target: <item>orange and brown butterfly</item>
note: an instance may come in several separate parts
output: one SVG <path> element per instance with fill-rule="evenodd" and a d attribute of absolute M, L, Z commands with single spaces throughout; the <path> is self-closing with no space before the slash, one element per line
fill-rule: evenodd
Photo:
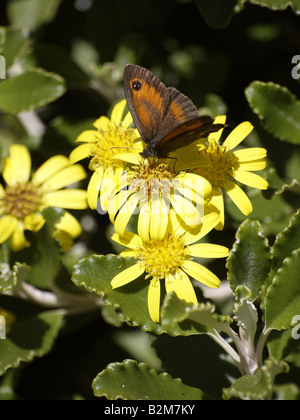
<path fill-rule="evenodd" d="M 188 145 L 200 138 L 205 138 L 210 134 L 218 131 L 225 126 L 221 124 L 213 124 L 214 119 L 208 116 L 199 116 L 198 110 L 191 100 L 176 89 L 172 87 L 167 87 L 152 73 L 148 70 L 137 65 L 127 64 L 124 70 L 124 88 L 126 100 L 134 122 L 136 127 L 147 146 L 141 154 L 144 158 L 153 157 L 164 158 L 168 157 L 169 153 L 180 148 Z"/>

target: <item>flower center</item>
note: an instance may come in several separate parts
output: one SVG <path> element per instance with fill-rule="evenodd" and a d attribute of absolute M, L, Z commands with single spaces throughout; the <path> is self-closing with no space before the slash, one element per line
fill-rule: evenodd
<path fill-rule="evenodd" d="M 198 168 L 196 172 L 207 179 L 213 187 L 217 187 L 221 188 L 225 186 L 227 180 L 229 180 L 233 178 L 235 170 L 238 168 L 238 160 L 233 153 L 227 153 L 226 147 L 222 146 L 215 142 L 211 142 L 205 150 L 207 156 L 210 160 L 212 164 L 212 167 L 208 167 Z"/>
<path fill-rule="evenodd" d="M 115 123 L 111 122 L 105 131 L 99 130 L 95 133 L 96 141 L 91 146 L 91 154 L 93 157 L 90 162 L 90 169 L 95 170 L 101 166 L 108 167 L 116 164 L 116 160 L 114 159 L 114 155 L 123 152 L 125 148 L 134 148 L 135 146 L 134 142 L 137 138 L 134 128 L 128 128 L 124 127 L 121 122 L 118 126 Z"/>
<path fill-rule="evenodd" d="M 154 198 L 169 194 L 171 189 L 175 186 L 172 183 L 175 176 L 175 173 L 171 170 L 169 165 L 164 162 L 157 162 L 156 159 L 152 159 L 148 159 L 143 161 L 139 166 L 135 168 L 136 170 L 135 176 L 133 178 L 130 183 L 129 189 L 133 191 L 140 192 L 142 196 L 146 198 L 150 195 Z"/>
<path fill-rule="evenodd" d="M 22 219 L 28 215 L 34 212 L 38 206 L 40 201 L 39 196 L 35 187 L 30 182 L 25 184 L 18 184 L 15 186 L 7 187 L 4 194 L 3 202 L 5 213 L 10 214 L 18 219 Z"/>
<path fill-rule="evenodd" d="M 135 249 L 135 258 L 137 258 L 147 273 L 146 278 L 164 279 L 169 274 L 174 274 L 187 258 L 187 248 L 183 240 L 179 237 L 172 233 L 170 233 L 162 240 L 152 240 Z"/>

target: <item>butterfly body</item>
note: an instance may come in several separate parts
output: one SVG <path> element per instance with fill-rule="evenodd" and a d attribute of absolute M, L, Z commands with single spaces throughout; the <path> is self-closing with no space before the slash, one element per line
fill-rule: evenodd
<path fill-rule="evenodd" d="M 124 87 L 126 100 L 134 122 L 142 138 L 147 145 L 141 154 L 145 158 L 152 157 L 167 158 L 170 152 L 187 145 L 200 138 L 207 137 L 210 133 L 215 132 L 224 127 L 222 124 L 213 124 L 214 120 L 208 116 L 200 116 L 197 109 L 190 99 L 172 87 L 167 87 L 152 73 L 148 70 L 136 65 L 129 64 L 125 67 L 124 74 Z"/>

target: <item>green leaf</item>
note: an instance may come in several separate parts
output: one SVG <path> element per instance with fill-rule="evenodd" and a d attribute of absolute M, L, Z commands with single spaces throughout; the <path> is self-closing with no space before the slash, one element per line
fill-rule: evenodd
<path fill-rule="evenodd" d="M 290 6 L 296 14 L 300 14 L 300 0 L 248 0 L 253 4 L 265 7 L 267 7 L 273 10 L 284 10 Z"/>
<path fill-rule="evenodd" d="M 292 252 L 291 257 L 285 259 L 282 267 L 278 271 L 267 291 L 265 305 L 265 316 L 266 328 L 267 330 L 274 329 L 278 330 L 289 329 L 292 325 L 293 319 L 296 315 L 300 315 L 300 284 L 299 280 L 300 264 L 300 250 Z"/>
<path fill-rule="evenodd" d="M 286 359 L 288 355 L 292 353 L 299 345 L 299 341 L 294 339 L 292 335 L 290 330 L 285 330 L 283 331 L 272 331 L 267 343 L 268 348 L 270 356 L 276 360 L 279 361 Z"/>
<path fill-rule="evenodd" d="M 49 73 L 41 69 L 33 69 L 13 78 L 3 81 L 0 85 L 0 107 L 2 110 L 12 114 L 17 114 L 21 112 L 36 109 L 49 103 L 54 101 L 60 97 L 65 93 L 65 86 L 64 79 L 58 75 L 53 73 Z"/>
<path fill-rule="evenodd" d="M 162 325 L 166 327 L 169 326 L 174 326 L 178 323 L 180 326 L 188 320 L 194 323 L 199 324 L 198 333 L 206 333 L 214 329 L 223 330 L 227 330 L 232 320 L 229 316 L 219 315 L 215 313 L 215 306 L 208 302 L 195 305 L 179 299 L 174 292 L 172 292 L 166 296 L 162 310 Z"/>
<path fill-rule="evenodd" d="M 254 346 L 254 340 L 257 328 L 258 319 L 258 315 L 257 310 L 255 306 L 251 301 L 251 293 L 249 289 L 245 286 L 241 285 L 235 290 L 236 296 L 236 301 L 233 312 L 234 312 L 234 318 L 240 328 L 240 336 L 243 342 L 246 342 L 253 346 Z"/>
<path fill-rule="evenodd" d="M 239 226 L 236 236 L 236 240 L 230 253 L 227 262 L 228 274 L 228 278 L 231 288 L 235 292 L 238 287 L 242 285 L 246 286 L 251 291 L 251 296 L 250 301 L 253 302 L 260 294 L 271 267 L 271 259 L 270 250 L 267 239 L 264 237 L 262 227 L 258 221 L 247 220 Z"/>
<path fill-rule="evenodd" d="M 240 12 L 244 8 L 244 3 L 248 0 L 195 0 L 196 4 L 200 11 L 203 17 L 208 24 L 214 28 L 218 29 L 225 28 L 229 23 L 231 19 L 235 14 Z"/>
<path fill-rule="evenodd" d="M 10 268 L 9 264 L 5 263 L 0 263 L 0 293 L 10 291 L 14 289 L 17 285 L 18 281 L 21 282 L 27 277 L 29 268 L 26 264 L 21 264 L 17 262 L 18 263 L 15 263 L 12 269 Z"/>
<path fill-rule="evenodd" d="M 42 24 L 50 22 L 55 16 L 59 6 L 62 0 L 43 0 L 42 2 L 39 0 L 12 0 L 8 3 L 7 10 L 11 23 L 17 26 L 22 27 L 26 27 L 33 31 L 38 28 Z"/>
<path fill-rule="evenodd" d="M 137 326 L 144 331 L 150 331 L 156 334 L 166 333 L 173 336 L 184 335 L 199 334 L 203 332 L 203 327 L 199 324 L 189 319 L 179 324 L 175 320 L 171 323 L 162 324 L 153 322 L 149 316 L 147 299 L 148 295 L 148 286 L 149 282 L 142 276 L 125 286 L 113 290 L 111 287 L 111 280 L 118 274 L 136 263 L 133 258 L 124 258 L 120 256 L 112 255 L 103 256 L 99 255 L 94 255 L 90 257 L 82 260 L 78 264 L 74 266 L 72 281 L 78 286 L 82 286 L 87 290 L 101 295 L 105 304 L 113 306 L 119 318 L 122 322 L 126 322 L 133 326 Z"/>
<path fill-rule="evenodd" d="M 8 69 L 25 49 L 28 44 L 28 31 L 24 29 L 21 29 L 9 27 L 5 29 L 5 39 L 2 46 L 2 50 L 1 54 L 5 57 L 6 65 L 6 69 Z"/>
<path fill-rule="evenodd" d="M 159 374 L 153 369 L 149 369 L 145 363 L 138 363 L 133 360 L 126 360 L 121 363 L 112 363 L 95 378 L 92 385 L 95 396 L 100 397 L 104 396 L 109 400 L 114 400 L 120 398 L 124 400 L 201 400 L 205 399 L 204 394 L 198 389 L 184 385 L 180 379 L 174 379 L 166 372 Z"/>
<path fill-rule="evenodd" d="M 291 93 L 288 89 L 279 85 L 272 83 L 265 83 L 258 81 L 254 81 L 245 90 L 246 97 L 254 113 L 256 113 L 260 119 L 264 128 L 277 138 L 283 141 L 294 144 L 300 144 L 300 104 L 295 95 Z"/>
<path fill-rule="evenodd" d="M 31 243 L 30 247 L 18 253 L 18 258 L 21 258 L 29 264 L 30 270 L 26 280 L 36 287 L 43 289 L 48 289 L 49 285 L 53 283 L 61 267 L 61 260 L 62 250 L 57 240 L 53 236 L 55 230 L 55 226 L 61 219 L 64 213 L 64 210 L 58 208 L 48 207 L 43 212 L 43 216 L 46 222 L 43 228 L 39 231 L 30 239 Z"/>
<path fill-rule="evenodd" d="M 282 372 L 286 371 L 286 363 L 281 363 L 279 364 L 271 360 L 267 360 L 266 364 L 254 375 L 246 375 L 236 380 L 230 388 L 224 390 L 223 395 L 224 399 L 230 399 L 236 397 L 245 400 L 261 400 L 269 398 L 272 394 L 273 386 L 273 380 L 275 376 Z"/>
<path fill-rule="evenodd" d="M 33 317 L 17 322 L 10 329 L 5 340 L 0 340 L 0 352 L 1 356 L 0 361 L 0 375 L 2 375 L 10 368 L 15 368 L 20 366 L 21 362 L 30 362 L 36 357 L 41 357 L 50 351 L 62 325 L 63 315 L 58 311 L 40 313 Z"/>
<path fill-rule="evenodd" d="M 274 244 L 272 248 L 273 262 L 272 267 L 272 271 L 270 275 L 271 280 L 278 270 L 278 269 L 282 267 L 285 258 L 290 257 L 293 251 L 300 248 L 300 210 L 298 210 L 289 221 L 289 225 L 277 235 Z"/>

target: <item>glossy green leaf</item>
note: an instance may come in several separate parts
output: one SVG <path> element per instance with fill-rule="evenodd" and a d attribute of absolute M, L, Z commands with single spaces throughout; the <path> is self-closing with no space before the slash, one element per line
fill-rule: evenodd
<path fill-rule="evenodd" d="M 278 364 L 274 361 L 268 360 L 266 364 L 254 375 L 247 375 L 243 376 L 234 382 L 230 388 L 224 390 L 223 395 L 224 399 L 239 398 L 243 400 L 262 400 L 266 399 L 271 396 L 273 387 L 273 380 L 275 376 L 282 372 L 286 370 L 286 366 L 284 363 Z"/>
<path fill-rule="evenodd" d="M 17 262 L 14 265 L 11 269 L 8 263 L 0 263 L 0 292 L 5 292 L 13 290 L 17 285 L 18 281 L 20 282 L 24 280 L 27 276 L 28 275 L 29 267 L 25 264 L 21 264 Z"/>
<path fill-rule="evenodd" d="M 25 49 L 28 44 L 28 30 L 10 27 L 5 28 L 5 35 L 1 54 L 5 57 L 6 65 L 6 71 L 10 67 L 19 56 Z"/>
<path fill-rule="evenodd" d="M 273 277 L 276 273 L 280 267 L 282 267 L 284 259 L 291 256 L 292 252 L 300 247 L 300 210 L 298 210 L 289 221 L 289 225 L 287 227 L 277 234 L 272 250 L 273 261 L 272 266 L 272 271 L 271 276 Z"/>
<path fill-rule="evenodd" d="M 295 95 L 291 93 L 288 89 L 279 85 L 272 83 L 265 83 L 258 81 L 254 81 L 245 90 L 246 97 L 254 113 L 256 113 L 260 119 L 265 129 L 267 130 L 277 138 L 283 141 L 294 144 L 300 144 L 300 104 Z"/>
<path fill-rule="evenodd" d="M 54 101 L 60 97 L 65 93 L 65 86 L 64 79 L 59 75 L 47 72 L 41 69 L 33 69 L 13 78 L 3 81 L 0 85 L 0 108 L 4 111 L 14 114 L 39 108 L 49 103 Z"/>
<path fill-rule="evenodd" d="M 59 6 L 62 0 L 43 0 L 42 2 L 39 0 L 11 0 L 8 5 L 8 13 L 11 23 L 17 26 L 25 26 L 31 30 L 35 30 L 41 25 L 45 23 L 50 22 L 55 16 Z"/>
<path fill-rule="evenodd" d="M 229 23 L 231 19 L 235 14 L 240 12 L 243 8 L 246 1 L 247 0 L 195 0 L 198 7 L 203 17 L 208 24 L 214 28 L 220 29 L 221 28 L 225 28 Z"/>
<path fill-rule="evenodd" d="M 257 330 L 258 316 L 257 310 L 255 306 L 251 301 L 251 292 L 246 286 L 242 285 L 235 290 L 235 294 L 236 300 L 233 312 L 234 312 L 234 319 L 239 327 L 240 336 L 243 341 L 250 343 L 253 347 L 254 343 L 255 335 Z"/>
<path fill-rule="evenodd" d="M 0 375 L 2 375 L 9 369 L 19 367 L 22 362 L 30 362 L 36 357 L 41 357 L 50 351 L 62 325 L 63 317 L 62 313 L 58 311 L 40 313 L 40 314 L 22 321 L 18 321 L 10 329 L 5 340 L 0 340 L 0 352 L 1 356 L 0 361 Z"/>
<path fill-rule="evenodd" d="M 246 220 L 239 228 L 236 235 L 236 240 L 230 253 L 227 261 L 228 277 L 232 290 L 235 292 L 238 287 L 242 285 L 246 286 L 251 293 L 251 298 L 248 299 L 252 302 L 258 297 L 267 278 L 271 267 L 271 259 L 270 250 L 267 239 L 264 237 L 262 227 L 258 221 Z"/>
<path fill-rule="evenodd" d="M 196 305 L 186 302 L 177 298 L 176 294 L 173 292 L 166 296 L 162 310 L 162 325 L 166 327 L 169 326 L 175 326 L 178 322 L 181 327 L 185 321 L 193 321 L 193 323 L 199 325 L 198 330 L 199 333 L 203 332 L 204 333 L 208 332 L 213 329 L 224 330 L 228 328 L 232 320 L 229 316 L 219 315 L 215 312 L 216 307 L 209 302 Z"/>
<path fill-rule="evenodd" d="M 279 361 L 285 360 L 295 349 L 299 347 L 299 341 L 294 339 L 291 333 L 291 330 L 277 331 L 274 330 L 269 336 L 267 344 L 270 356 L 276 360 Z"/>
<path fill-rule="evenodd" d="M 120 398 L 124 400 L 201 400 L 205 399 L 204 394 L 198 389 L 184 385 L 180 379 L 174 379 L 166 372 L 160 374 L 154 369 L 149 369 L 145 363 L 138 363 L 133 360 L 126 360 L 121 363 L 112 363 L 95 378 L 92 385 L 95 396 L 100 397 L 104 396 L 109 400 L 114 400 Z"/>
<path fill-rule="evenodd" d="M 293 323 L 293 319 L 296 315 L 300 315 L 300 283 L 299 279 L 300 265 L 300 250 L 292 252 L 291 257 L 285 259 L 282 267 L 278 271 L 267 291 L 265 305 L 265 321 L 267 330 L 272 329 L 281 330 L 290 328 Z"/>
<path fill-rule="evenodd" d="M 30 238 L 31 246 L 18 253 L 18 257 L 27 262 L 30 267 L 30 270 L 26 280 L 34 286 L 44 289 L 48 289 L 55 279 L 60 269 L 62 250 L 57 240 L 53 236 L 55 230 L 55 226 L 61 219 L 64 213 L 63 209 L 49 207 L 43 211 L 43 215 L 46 221 L 44 227 Z"/>
<path fill-rule="evenodd" d="M 269 8 L 273 10 L 284 10 L 290 6 L 292 9 L 296 14 L 300 14 L 300 0 L 248 0 L 253 4 L 258 5 L 260 6 Z"/>
<path fill-rule="evenodd" d="M 131 258 L 124 258 L 114 255 L 101 256 L 95 255 L 79 262 L 74 268 L 72 279 L 77 286 L 82 286 L 87 290 L 101 295 L 104 302 L 108 305 L 112 305 L 115 309 L 117 315 L 122 322 L 126 322 L 133 326 L 137 326 L 144 331 L 150 331 L 159 334 L 166 333 L 173 336 L 182 335 L 188 336 L 189 335 L 198 334 L 203 332 L 203 326 L 197 322 L 187 319 L 183 322 L 183 318 L 178 315 L 178 318 L 164 324 L 156 323 L 152 321 L 148 312 L 148 305 L 147 301 L 148 293 L 148 281 L 142 276 L 125 286 L 114 289 L 111 288 L 111 280 L 118 274 L 127 268 L 135 264 L 135 260 Z M 186 307 L 177 300 L 175 305 Z M 168 312 L 177 312 L 178 306 L 174 311 L 168 308 Z M 181 307 L 181 311 L 186 311 Z"/>

